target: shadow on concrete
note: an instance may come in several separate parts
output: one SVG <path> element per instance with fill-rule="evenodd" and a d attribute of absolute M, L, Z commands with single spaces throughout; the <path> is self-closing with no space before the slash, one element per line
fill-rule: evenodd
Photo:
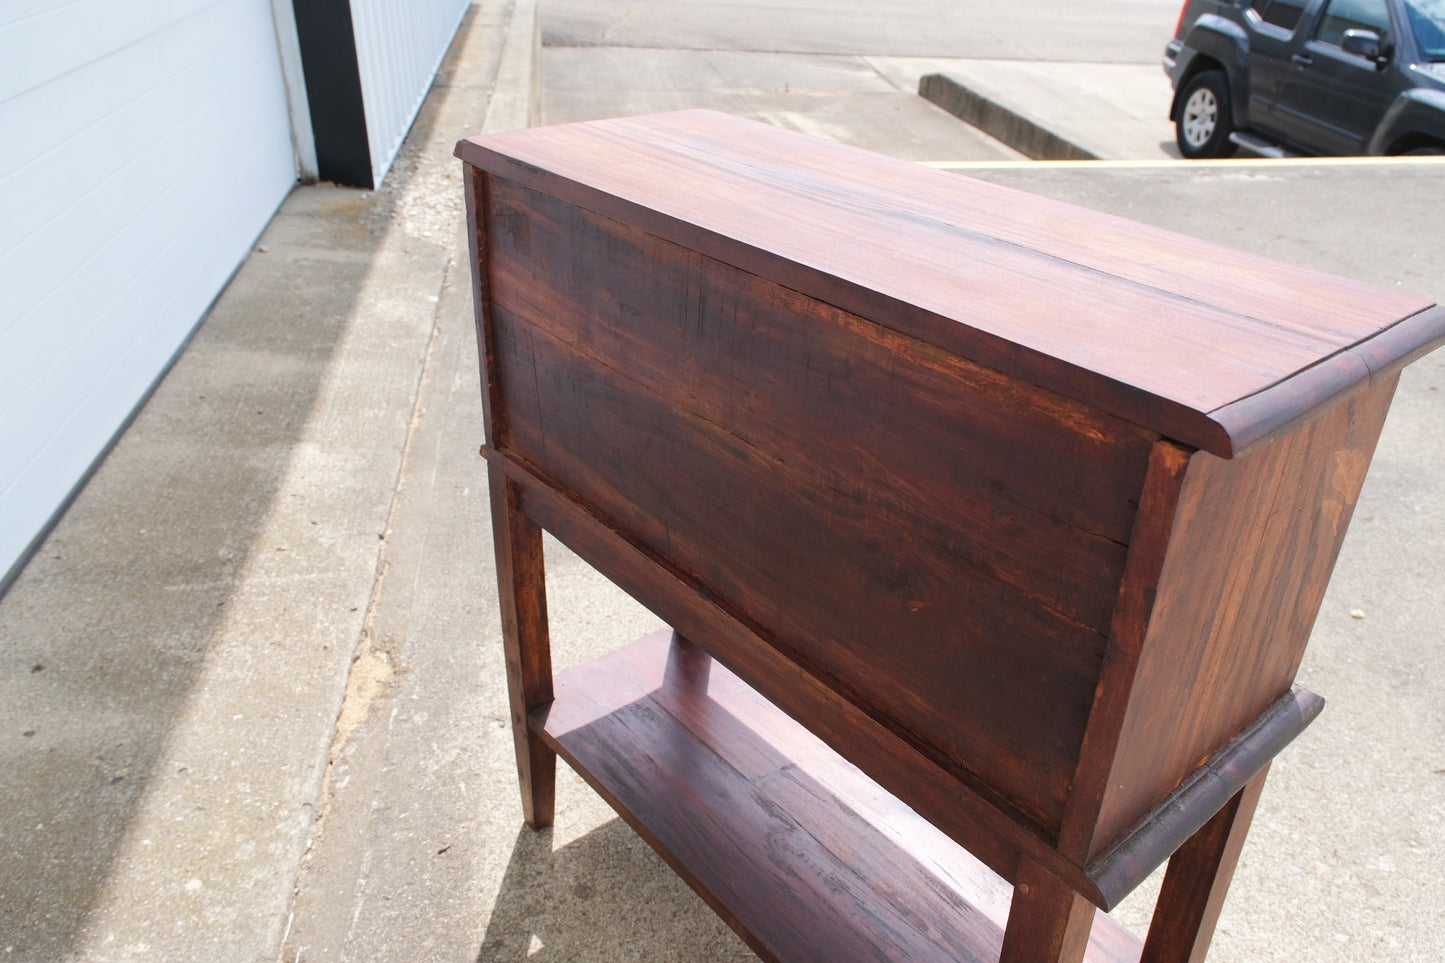
<path fill-rule="evenodd" d="M 360 192 L 322 185 L 294 190 L 179 358 L 0 601 L 0 951 L 8 961 L 64 958 L 82 934 L 166 745 L 176 715 L 188 700 L 248 557 L 273 548 L 252 543 L 272 506 L 396 205 L 417 166 L 402 156 L 380 192 Z M 436 113 L 424 106 L 409 137 L 424 143 Z M 451 59 L 477 16 L 472 6 L 453 41 Z"/>
<path fill-rule="evenodd" d="M 554 851 L 552 831 L 520 827 L 476 963 L 611 963 L 620 958 L 663 961 L 750 960 L 756 956 L 621 819 L 614 819 Z"/>
<path fill-rule="evenodd" d="M 301 189 L 320 223 L 331 222 L 336 243 L 325 260 L 248 262 L 127 431 L 0 603 L 0 876 L 0 926 L 20 959 L 59 959 L 81 929 L 167 739 L 172 719 L 188 696 L 261 521 L 265 518 L 360 285 L 375 235 L 356 226 L 357 213 L 384 223 L 386 212 L 362 196 L 322 187 Z M 269 309 L 258 313 L 237 306 L 257 296 Z M 262 244 L 287 227 L 273 222 Z"/>

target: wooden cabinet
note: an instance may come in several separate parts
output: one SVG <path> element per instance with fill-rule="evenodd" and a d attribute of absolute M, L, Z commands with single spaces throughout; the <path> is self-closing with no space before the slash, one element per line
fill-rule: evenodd
<path fill-rule="evenodd" d="M 534 827 L 550 822 L 554 752 L 566 757 L 766 959 L 1080 959 L 1095 918 L 1173 855 L 1145 958 L 1201 958 L 1269 760 L 1318 713 L 1322 700 L 1292 684 L 1402 366 L 1445 339 L 1445 311 L 1416 298 L 1285 265 L 1103 215 L 707 111 L 508 132 L 463 142 L 505 638 L 525 816 Z M 548 530 L 676 629 L 553 679 L 548 650 L 540 529 Z M 1138 958 L 1140 946 L 1100 914 L 1087 952 L 1100 959 Z"/>

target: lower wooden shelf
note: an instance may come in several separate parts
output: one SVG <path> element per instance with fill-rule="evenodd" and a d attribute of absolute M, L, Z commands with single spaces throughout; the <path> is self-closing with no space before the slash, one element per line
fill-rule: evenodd
<path fill-rule="evenodd" d="M 554 702 L 532 714 L 531 724 L 764 959 L 794 961 L 997 961 L 1012 892 L 1008 884 L 708 656 L 662 631 L 594 662 L 556 675 Z M 1142 947 L 1136 938 L 1101 911 L 1095 919 L 1087 960 L 1137 961 Z"/>

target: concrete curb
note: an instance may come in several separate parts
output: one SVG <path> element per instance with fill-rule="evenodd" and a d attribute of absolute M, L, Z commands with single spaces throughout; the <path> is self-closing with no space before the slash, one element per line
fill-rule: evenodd
<path fill-rule="evenodd" d="M 512 8 L 503 41 L 500 61 L 482 130 L 489 133 L 535 126 L 540 122 L 540 55 L 541 41 L 539 19 L 537 13 L 538 0 L 516 0 Z"/>
<path fill-rule="evenodd" d="M 1098 160 L 1098 156 L 944 74 L 936 73 L 923 76 L 919 82 L 919 96 L 1035 160 Z"/>

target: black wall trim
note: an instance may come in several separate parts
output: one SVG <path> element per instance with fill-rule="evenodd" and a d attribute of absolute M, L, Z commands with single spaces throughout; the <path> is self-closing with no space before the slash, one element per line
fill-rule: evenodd
<path fill-rule="evenodd" d="M 295 0 L 294 8 L 299 44 L 316 150 L 319 178 L 339 184 L 372 189 L 374 185 L 364 105 L 349 0 Z"/>

